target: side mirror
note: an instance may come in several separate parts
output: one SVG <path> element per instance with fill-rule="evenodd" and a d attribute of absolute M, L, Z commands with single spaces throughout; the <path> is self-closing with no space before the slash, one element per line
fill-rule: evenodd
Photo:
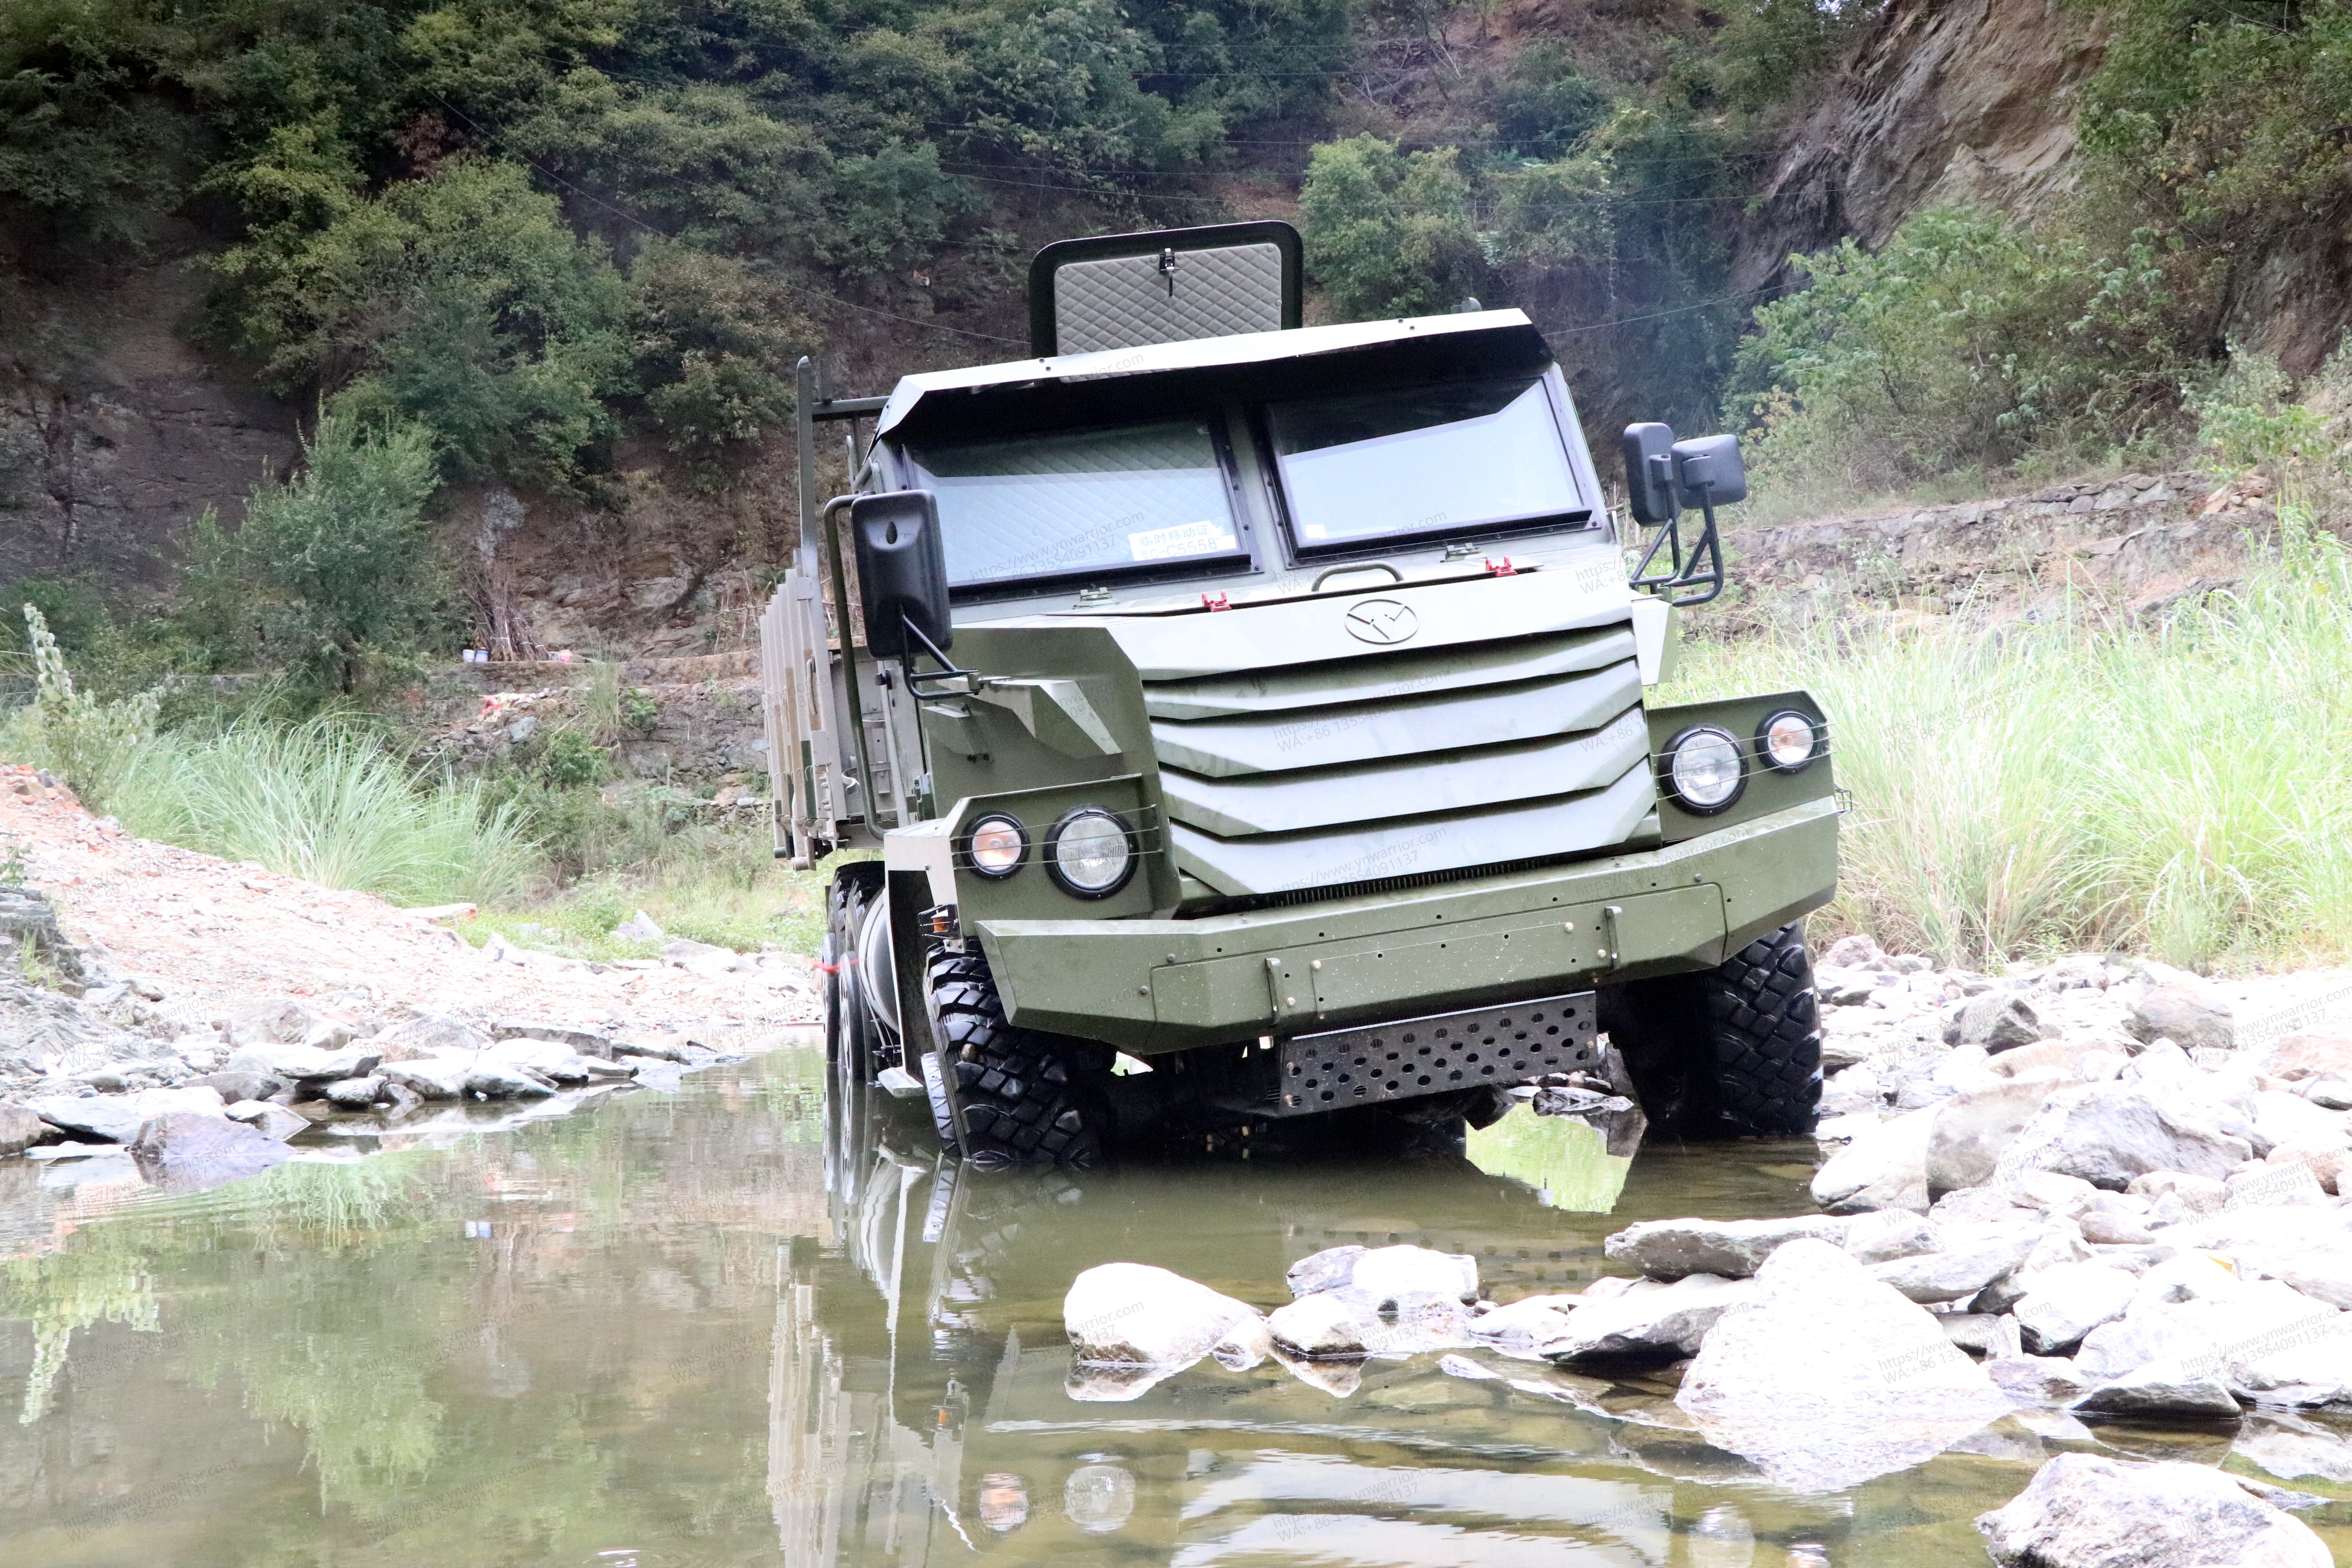
<path fill-rule="evenodd" d="M 1674 469 L 1675 455 L 1678 450 L 1671 426 L 1662 423 L 1629 424 L 1623 434 L 1622 446 L 1631 511 L 1639 523 L 1655 526 L 1674 521 L 1680 510 Z"/>
<path fill-rule="evenodd" d="M 914 489 L 859 496 L 850 505 L 850 522 L 867 647 L 875 658 L 903 658 L 924 638 L 935 655 L 950 647 L 952 637 L 946 568 L 934 494 Z"/>
<path fill-rule="evenodd" d="M 1729 434 L 1674 442 L 1671 448 L 1675 484 L 1683 506 L 1696 508 L 1707 504 L 1721 506 L 1743 501 L 1747 495 L 1745 470 L 1737 438 Z"/>

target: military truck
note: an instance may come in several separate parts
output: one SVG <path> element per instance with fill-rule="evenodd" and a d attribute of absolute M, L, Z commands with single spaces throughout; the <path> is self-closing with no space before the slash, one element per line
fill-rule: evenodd
<path fill-rule="evenodd" d="M 831 878 L 825 947 L 830 1046 L 846 1079 L 928 1101 L 941 1142 L 979 1164 L 1098 1159 L 1121 1121 L 1242 1130 L 1328 1115 L 1491 1120 L 1512 1084 L 1602 1066 L 1601 1034 L 1615 1044 L 1652 1116 L 1688 1132 L 1809 1132 L 1820 1090 L 1818 1016 L 1800 919 L 1832 895 L 1839 813 L 1826 716 L 1801 690 L 1678 705 L 1650 698 L 1676 661 L 1680 616 L 1724 585 L 1716 510 L 1746 495 L 1737 441 L 1637 424 L 1624 432 L 1622 506 L 1592 461 L 1564 374 L 1542 334 L 1517 310 L 1302 327 L 1299 238 L 1286 224 L 1255 223 L 1064 241 L 1039 251 L 1030 270 L 1031 358 L 905 376 L 886 397 L 835 397 L 803 362 L 798 405 L 803 534 L 761 625 L 776 853 L 803 868 L 863 847 Z M 818 504 L 818 427 L 843 426 L 849 492 Z"/>

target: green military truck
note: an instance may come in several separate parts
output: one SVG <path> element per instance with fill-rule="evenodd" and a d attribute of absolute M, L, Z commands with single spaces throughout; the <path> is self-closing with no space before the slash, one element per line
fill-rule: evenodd
<path fill-rule="evenodd" d="M 1736 442 L 1628 428 L 1622 514 L 1589 453 L 1564 376 L 1541 334 L 1516 310 L 1302 328 L 1298 236 L 1285 224 L 1255 223 L 1062 242 L 1039 252 L 1030 274 L 1033 359 L 905 376 L 887 397 L 830 397 L 804 362 L 799 406 L 803 534 L 761 623 L 766 728 L 779 855 L 805 867 L 845 848 L 880 849 L 835 871 L 828 920 L 829 1047 L 843 1081 L 928 1099 L 942 1142 L 977 1163 L 1096 1159 L 1120 1121 L 1243 1130 L 1329 1113 L 1490 1120 L 1512 1084 L 1601 1064 L 1597 1034 L 1613 1039 L 1652 1115 L 1688 1132 L 1809 1132 L 1820 1088 L 1818 1017 L 1799 919 L 1832 894 L 1838 813 L 1825 715 L 1802 691 L 1665 707 L 1647 698 L 1675 660 L 1678 616 L 1723 585 L 1714 509 L 1746 493 Z M 852 493 L 817 503 L 817 431 L 844 426 Z"/>

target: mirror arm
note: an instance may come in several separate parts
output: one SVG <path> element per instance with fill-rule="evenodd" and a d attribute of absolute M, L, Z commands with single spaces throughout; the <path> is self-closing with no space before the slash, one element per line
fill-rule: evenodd
<path fill-rule="evenodd" d="M 901 609 L 900 619 L 907 633 L 925 649 L 941 668 L 932 672 L 918 672 L 911 668 L 911 661 L 902 662 L 903 678 L 911 689 L 919 682 L 976 679 L 976 672 L 961 669 L 934 643 L 915 621 Z"/>
<path fill-rule="evenodd" d="M 1726 583 L 1717 518 L 1712 506 L 1712 483 L 1702 486 L 1699 503 L 1705 518 L 1704 527 L 1685 557 L 1679 536 L 1679 517 L 1661 524 L 1639 561 L 1628 584 L 1637 591 L 1652 594 L 1675 605 L 1685 607 L 1706 604 L 1719 595 Z M 1662 546 L 1669 550 L 1669 568 L 1654 573 L 1651 567 Z"/>

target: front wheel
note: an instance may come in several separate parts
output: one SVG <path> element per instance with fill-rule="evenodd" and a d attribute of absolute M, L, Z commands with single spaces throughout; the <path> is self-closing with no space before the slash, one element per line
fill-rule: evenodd
<path fill-rule="evenodd" d="M 1005 1020 L 992 975 L 980 952 L 934 952 L 927 967 L 931 1023 L 940 1055 L 923 1063 L 937 1126 L 945 1145 L 982 1167 L 1055 1163 L 1083 1169 L 1099 1163 L 1108 1143 L 1109 1109 L 1090 1080 L 1109 1068 L 1112 1053 L 1104 1046 L 1016 1027 Z M 940 1074 L 951 1072 L 963 1115 L 964 1138 L 956 1138 Z"/>
<path fill-rule="evenodd" d="M 1794 922 L 1756 941 L 1711 971 L 1635 983 L 1601 992 L 1599 1018 L 1633 1077 L 1651 1122 L 1692 1137 L 1808 1137 L 1814 1128 L 1822 1087 L 1820 1015 L 1801 924 Z"/>

